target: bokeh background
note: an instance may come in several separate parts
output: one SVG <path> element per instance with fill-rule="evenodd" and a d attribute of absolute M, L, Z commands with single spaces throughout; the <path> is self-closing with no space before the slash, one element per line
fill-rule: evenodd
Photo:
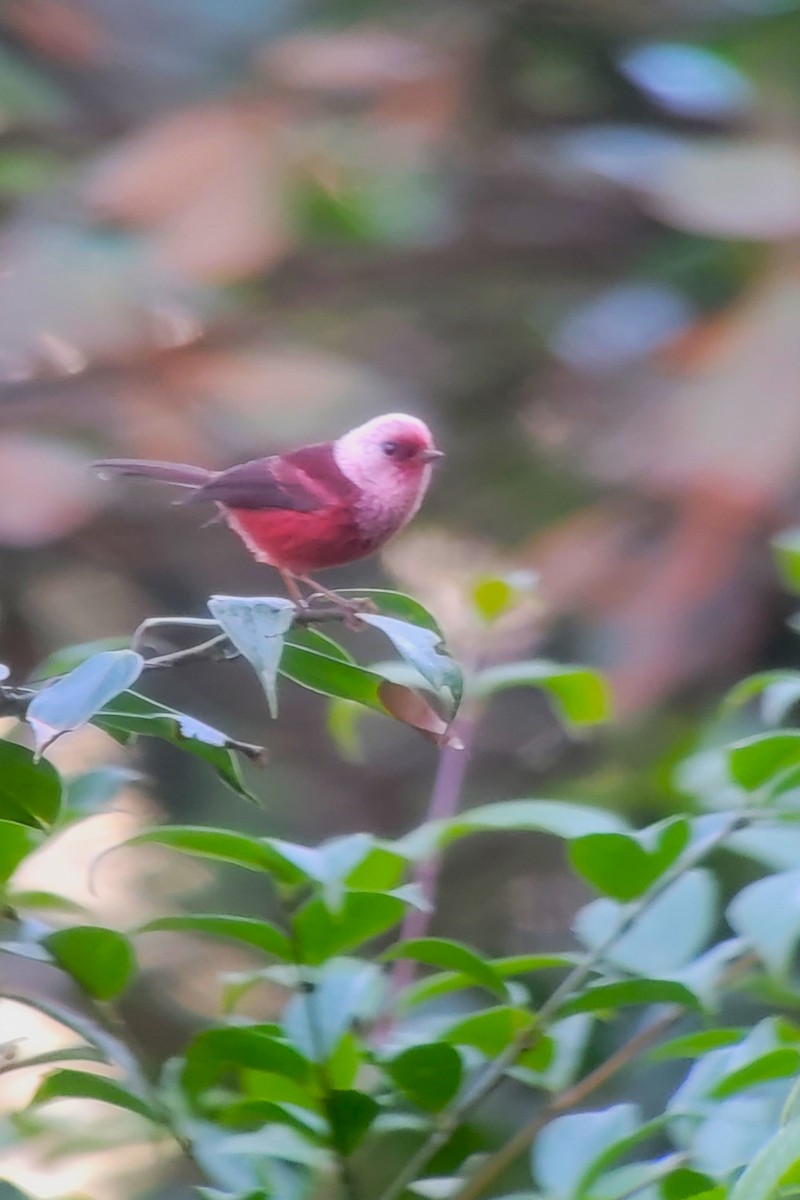
<path fill-rule="evenodd" d="M 541 606 L 515 629 L 515 651 L 589 662 L 609 672 L 617 702 L 614 727 L 583 744 L 565 737 L 542 698 L 522 691 L 500 701 L 479 726 L 464 801 L 558 794 L 605 801 L 635 816 L 658 816 L 674 803 L 669 770 L 726 684 L 755 667 L 798 660 L 782 625 L 787 609 L 768 554 L 768 536 L 797 517 L 800 457 L 800 11 L 791 0 L 209 0 L 4 0 L 0 8 L 0 658 L 22 676 L 62 644 L 129 634 L 145 616 L 204 613 L 209 593 L 268 593 L 274 582 L 224 530 L 170 505 L 167 493 L 132 483 L 102 484 L 86 468 L 99 455 L 160 457 L 218 466 L 332 435 L 378 412 L 405 408 L 427 419 L 448 455 L 421 517 L 382 559 L 329 575 L 331 585 L 400 586 L 430 604 L 468 659 L 479 643 L 468 595 L 480 574 L 538 571 Z M 37 869 L 112 925 L 202 895 L 204 906 L 259 913 L 260 885 L 166 860 L 122 856 L 87 889 L 86 868 L 98 851 L 149 819 L 218 823 L 312 841 L 358 828 L 394 837 L 424 815 L 437 751 L 402 727 L 367 719 L 359 755 L 346 756 L 328 731 L 324 702 L 286 685 L 279 722 L 268 725 L 259 688 L 240 665 L 174 671 L 154 684 L 160 697 L 271 750 L 270 768 L 250 775 L 265 807 L 250 810 L 192 760 L 150 744 L 124 760 L 99 733 L 67 739 L 52 752 L 71 771 L 114 759 L 148 778 Z M 523 838 L 449 859 L 434 928 L 497 954 L 564 945 L 580 893 L 549 841 Z M 40 1196 L 189 1196 L 188 1171 L 158 1147 L 116 1145 L 123 1134 L 106 1112 L 89 1132 L 61 1106 L 29 1143 L 2 1126 L 2 1171 Z M 171 939 L 151 947 L 127 1016 L 151 1057 L 173 1053 L 219 1002 L 218 971 L 242 966 L 241 953 Z M 59 1036 L 8 1002 L 0 1006 L 0 1038 Z M 31 1092 L 30 1079 L 2 1091 L 4 1110 Z M 509 1110 L 487 1114 L 489 1138 L 500 1134 Z"/>

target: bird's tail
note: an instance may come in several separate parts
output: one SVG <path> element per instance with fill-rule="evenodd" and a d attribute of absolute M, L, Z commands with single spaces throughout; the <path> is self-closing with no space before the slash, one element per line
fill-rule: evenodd
<path fill-rule="evenodd" d="M 196 466 L 148 460 L 126 459 L 110 459 L 93 462 L 92 467 L 103 477 L 107 478 L 117 475 L 141 477 L 192 489 L 199 488 L 208 483 L 215 477 L 216 472 Z"/>

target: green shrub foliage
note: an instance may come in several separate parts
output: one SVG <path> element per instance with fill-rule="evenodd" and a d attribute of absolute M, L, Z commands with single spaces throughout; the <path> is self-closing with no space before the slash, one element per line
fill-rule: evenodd
<path fill-rule="evenodd" d="M 59 1020 L 74 1037 L 67 1049 L 41 1053 L 32 1045 L 4 1047 L 4 1071 L 46 1067 L 19 1132 L 36 1127 L 36 1114 L 57 1101 L 88 1097 L 119 1111 L 121 1138 L 160 1137 L 189 1159 L 207 1198 L 296 1200 L 326 1193 L 354 1200 L 397 1200 L 406 1195 L 463 1200 L 514 1193 L 521 1200 L 759 1200 L 800 1194 L 800 993 L 796 965 L 800 923 L 800 733 L 788 727 L 800 674 L 786 671 L 748 679 L 729 696 L 707 740 L 676 771 L 684 809 L 643 829 L 588 803 L 527 797 L 508 799 L 429 820 L 394 843 L 363 833 L 308 846 L 222 828 L 165 825 L 141 830 L 126 844 L 224 864 L 261 876 L 273 892 L 268 919 L 198 911 L 163 916 L 122 932 L 90 924 L 62 897 L 20 890 L 14 876 L 27 858 L 110 803 L 132 772 L 115 768 L 63 779 L 42 754 L 55 739 L 91 723 L 125 745 L 140 737 L 162 738 L 204 761 L 241 800 L 252 799 L 258 776 L 267 752 L 147 697 L 148 673 L 195 659 L 245 658 L 256 672 L 274 716 L 285 678 L 330 698 L 331 730 L 348 754 L 357 740 L 359 714 L 399 721 L 456 756 L 465 722 L 475 722 L 505 688 L 543 688 L 560 720 L 579 737 L 611 715 L 606 683 L 590 669 L 540 661 L 495 664 L 463 673 L 448 653 L 435 620 L 416 601 L 382 591 L 357 621 L 372 627 L 398 658 L 371 668 L 360 665 L 329 635 L 338 615 L 330 606 L 299 614 L 282 599 L 213 597 L 207 620 L 165 622 L 196 638 L 188 647 L 148 658 L 149 621 L 131 644 L 74 647 L 44 664 L 34 681 L 18 682 L 0 670 L 0 710 L 20 720 L 0 742 L 0 884 L 5 920 L 0 991 Z M 595 896 L 575 916 L 573 942 L 551 953 L 498 957 L 429 930 L 430 871 L 419 870 L 461 840 L 512 837 L 531 830 L 562 840 L 571 869 Z M 137 950 L 149 937 L 187 934 L 246 946 L 254 967 L 221 980 L 219 1019 L 196 1032 L 177 1059 L 142 1062 L 125 1022 L 125 994 L 137 981 Z M 508 1140 L 479 1141 L 475 1119 L 509 1086 L 526 1114 Z M 265 981 L 286 994 L 279 1021 L 262 1024 L 241 1014 L 247 993 Z M 70 976 L 70 991 L 35 992 L 13 968 L 21 956 Z M 664 1112 L 644 1111 L 639 1082 L 658 1070 L 670 1080 Z M 724 895 L 718 869 L 722 851 L 747 863 L 744 887 Z M 724 733 L 745 705 L 758 706 L 759 732 L 727 742 Z M 503 588 L 485 581 L 475 599 L 488 623 L 499 615 L 487 600 Z M 794 542 L 781 540 L 781 567 L 792 580 Z"/>

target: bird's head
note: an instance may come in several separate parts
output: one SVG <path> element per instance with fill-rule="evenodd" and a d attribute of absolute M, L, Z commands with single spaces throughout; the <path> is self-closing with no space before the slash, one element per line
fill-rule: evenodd
<path fill-rule="evenodd" d="M 365 490 L 384 489 L 394 491 L 423 489 L 429 478 L 432 463 L 444 454 L 436 448 L 431 432 L 423 421 L 410 415 L 394 413 L 375 418 L 343 435 L 334 443 L 334 454 L 340 470 L 355 484 Z"/>

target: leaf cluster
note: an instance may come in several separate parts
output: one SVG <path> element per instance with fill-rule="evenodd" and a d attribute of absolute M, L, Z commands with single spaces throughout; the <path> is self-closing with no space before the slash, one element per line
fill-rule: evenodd
<path fill-rule="evenodd" d="M 800 685 L 789 671 L 746 681 L 727 698 L 720 721 L 757 702 L 762 727 L 747 737 L 719 738 L 677 768 L 686 810 L 642 828 L 588 803 L 529 797 L 497 801 L 424 823 L 394 842 L 361 832 L 311 846 L 220 828 L 171 824 L 140 830 L 126 844 L 145 855 L 148 846 L 258 874 L 273 893 L 269 917 L 183 910 L 122 930 L 91 923 L 62 897 L 15 886 L 18 867 L 68 828 L 110 802 L 132 773 L 108 769 L 65 780 L 41 754 L 52 739 L 91 721 L 122 742 L 149 733 L 202 757 L 240 794 L 247 794 L 236 760 L 244 745 L 131 689 L 149 667 L 184 661 L 185 649 L 147 660 L 137 646 L 78 650 L 44 666 L 45 685 L 2 685 L 33 733 L 34 749 L 0 739 L 0 896 L 6 917 L 2 994 L 45 1011 L 73 1032 L 75 1044 L 56 1053 L 9 1049 L 3 1070 L 45 1069 L 31 1107 L 79 1098 L 97 1101 L 191 1156 L 214 1200 L 310 1197 L 328 1175 L 347 1200 L 359 1200 L 365 1161 L 387 1163 L 376 1197 L 501 1197 L 508 1168 L 527 1156 L 525 1200 L 762 1200 L 795 1194 L 800 1182 L 800 1027 L 790 1017 L 800 995 L 796 962 L 800 933 L 800 871 L 796 868 L 800 734 L 783 726 Z M 542 662 L 493 666 L 463 675 L 447 653 L 433 618 L 408 598 L 384 592 L 358 620 L 388 638 L 402 659 L 393 670 L 364 667 L 279 600 L 215 597 L 201 626 L 211 636 L 188 654 L 245 658 L 256 672 L 274 712 L 281 676 L 321 692 L 334 702 L 391 715 L 456 753 L 452 724 L 463 695 L 474 720 L 504 687 L 543 687 L 574 732 L 608 716 L 608 691 L 594 671 Z M 409 913 L 428 913 L 431 893 L 420 885 L 420 868 L 462 840 L 543 835 L 562 843 L 571 870 L 596 895 L 575 915 L 573 941 L 555 953 L 506 956 L 444 936 L 407 936 Z M 192 1037 L 179 1056 L 150 1069 L 137 1060 L 116 1005 L 137 978 L 139 949 L 150 938 L 187 937 L 232 941 L 252 956 L 251 967 L 220 979 L 220 1016 Z M 499 1148 L 477 1141 L 473 1119 L 491 1094 L 512 1086 L 526 1098 L 527 1118 Z M 679 1075 L 661 1110 L 601 1099 L 609 1082 L 658 1071 L 666 1061 Z M 59 1004 L 14 985 L 14 957 L 33 959 L 69 977 L 81 1002 Z M 756 878 L 723 897 L 716 868 L 721 849 L 756 864 Z M 244 1017 L 243 999 L 264 983 L 284 998 L 275 1021 Z M 414 1148 L 399 1168 L 392 1146 L 410 1137 Z M 733 1000 L 753 1015 L 746 1023 L 727 1018 Z"/>

